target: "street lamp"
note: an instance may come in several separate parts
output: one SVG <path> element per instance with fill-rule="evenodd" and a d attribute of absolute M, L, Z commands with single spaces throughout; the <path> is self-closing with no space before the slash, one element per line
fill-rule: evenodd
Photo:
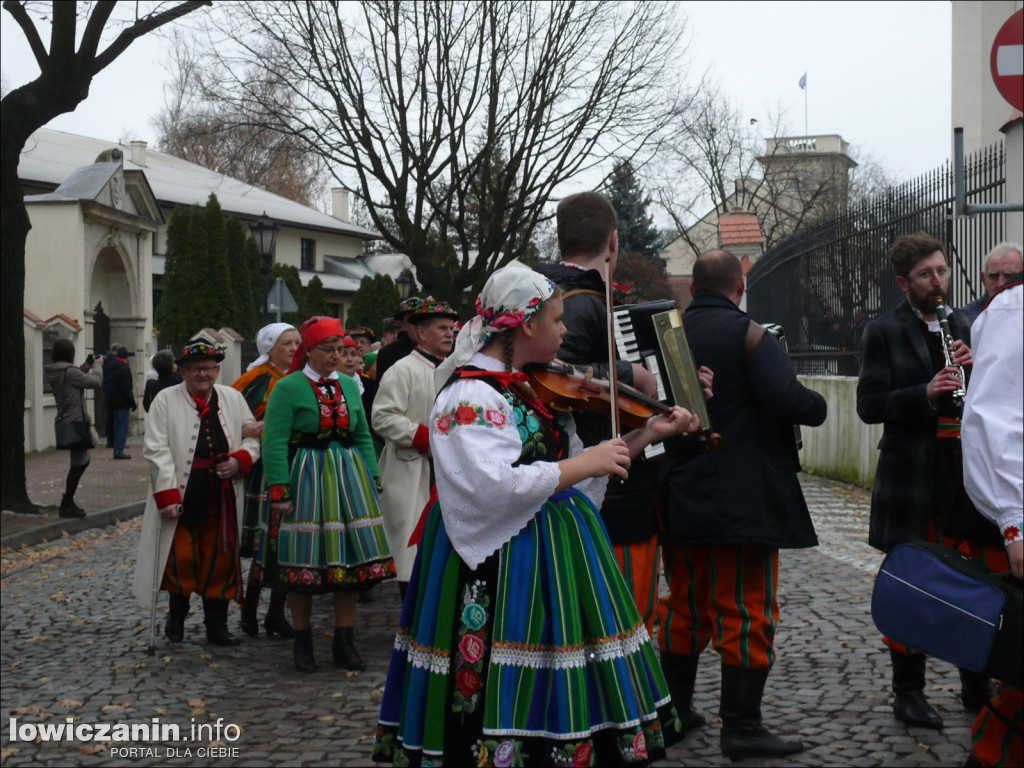
<path fill-rule="evenodd" d="M 412 291 L 414 284 L 414 280 L 408 270 L 403 270 L 399 277 L 396 279 L 396 284 L 400 297 L 403 301 L 409 297 Z"/>
<path fill-rule="evenodd" d="M 249 224 L 250 229 L 255 247 L 260 258 L 260 271 L 263 283 L 263 323 L 267 321 L 268 309 L 269 279 L 273 264 L 277 234 L 281 226 L 268 217 L 265 210 L 262 216 Z"/>

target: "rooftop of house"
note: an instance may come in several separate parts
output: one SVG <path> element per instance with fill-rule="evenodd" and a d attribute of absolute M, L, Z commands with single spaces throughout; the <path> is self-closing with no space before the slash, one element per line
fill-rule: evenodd
<path fill-rule="evenodd" d="M 19 178 L 24 182 L 56 187 L 70 181 L 76 171 L 95 164 L 99 155 L 106 150 L 118 148 L 122 149 L 124 170 L 138 170 L 144 173 L 158 202 L 171 205 L 204 205 L 211 192 L 215 193 L 223 211 L 254 219 L 264 213 L 279 224 L 312 228 L 367 240 L 380 238 L 376 232 L 344 221 L 302 204 L 180 158 L 147 148 L 144 142 L 134 142 L 129 146 L 41 127 L 30 137 L 22 153 L 18 169 Z M 103 169 L 82 172 L 76 180 L 76 186 L 90 187 L 100 181 Z"/>
<path fill-rule="evenodd" d="M 722 247 L 727 247 L 731 245 L 763 243 L 763 235 L 757 215 L 749 211 L 732 211 L 719 217 L 720 238 Z"/>

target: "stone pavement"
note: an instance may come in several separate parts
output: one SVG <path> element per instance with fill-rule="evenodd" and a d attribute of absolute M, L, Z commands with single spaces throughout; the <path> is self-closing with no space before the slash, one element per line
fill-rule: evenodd
<path fill-rule="evenodd" d="M 113 460 L 111 449 L 99 448 L 91 451 L 91 461 L 80 482 L 75 499 L 79 506 L 87 511 L 88 517 L 83 520 L 58 518 L 58 513 L 69 465 L 69 453 L 53 449 L 26 455 L 26 481 L 30 501 L 43 506 L 38 514 L 15 513 L 4 509 L 0 515 L 0 545 L 12 549 L 58 538 L 64 534 L 111 523 L 142 513 L 149 482 L 148 466 L 142 457 L 142 435 L 129 437 L 127 450 L 132 460 Z"/>
<path fill-rule="evenodd" d="M 129 596 L 140 522 L 136 519 L 3 554 L 0 653 L 0 757 L 4 765 L 127 765 L 366 766 L 399 607 L 396 587 L 389 583 L 374 589 L 375 602 L 359 606 L 356 638 L 370 669 L 357 675 L 330 666 L 330 598 L 316 599 L 313 622 L 319 672 L 301 677 L 292 668 L 290 643 L 259 637 L 231 650 L 206 645 L 199 602 L 195 597 L 184 644 L 170 648 L 158 633 L 166 611 L 166 597 L 159 602 L 157 655 L 147 656 L 149 614 Z M 780 622 L 777 663 L 768 683 L 764 711 L 766 723 L 780 732 L 799 735 L 811 748 L 785 761 L 750 760 L 749 765 L 958 766 L 964 762 L 972 718 L 959 708 L 957 671 L 947 663 L 929 661 L 929 697 L 947 723 L 942 732 L 906 728 L 891 718 L 888 659 L 870 620 L 870 590 L 880 556 L 866 545 L 867 493 L 843 484 L 803 475 L 802 479 L 822 543 L 818 549 L 784 552 L 780 558 Z M 709 725 L 670 750 L 664 765 L 719 765 L 727 762 L 718 749 L 718 669 L 710 653 L 701 662 L 694 705 L 709 718 Z M 140 724 L 176 725 L 181 736 L 116 742 L 11 740 L 10 717 L 21 727 L 33 724 Z M 232 605 L 229 624 L 236 632 L 238 608 Z"/>

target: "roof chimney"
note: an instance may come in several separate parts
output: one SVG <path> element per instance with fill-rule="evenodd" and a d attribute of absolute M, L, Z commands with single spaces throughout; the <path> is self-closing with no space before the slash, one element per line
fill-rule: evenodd
<path fill-rule="evenodd" d="M 140 140 L 133 140 L 130 142 L 131 150 L 131 159 L 133 163 L 142 167 L 147 167 L 147 142 Z"/>
<path fill-rule="evenodd" d="M 349 223 L 350 217 L 349 193 L 346 189 L 338 187 L 331 188 L 332 198 L 332 216 L 346 223 Z"/>

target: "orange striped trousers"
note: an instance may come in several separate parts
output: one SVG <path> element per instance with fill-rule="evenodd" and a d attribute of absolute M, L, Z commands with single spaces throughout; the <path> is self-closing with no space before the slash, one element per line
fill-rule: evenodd
<path fill-rule="evenodd" d="M 1024 697 L 1020 689 L 1007 685 L 1001 685 L 990 706 L 982 709 L 972 729 L 972 751 L 979 765 L 985 768 L 1008 766 L 1019 766 L 1024 764 L 1024 741 L 1021 737 L 1020 733 L 1024 719 L 1022 712 Z"/>
<path fill-rule="evenodd" d="M 160 588 L 174 594 L 185 595 L 197 593 L 206 598 L 231 600 L 236 596 L 238 583 L 235 553 L 231 551 L 219 552 L 219 517 L 210 511 L 203 524 L 190 524 L 179 521 L 175 531 L 171 550 L 169 554 Z"/>
<path fill-rule="evenodd" d="M 676 654 L 697 655 L 710 644 L 718 651 L 724 664 L 753 669 L 770 670 L 775 658 L 773 641 L 779 618 L 776 596 L 778 576 L 778 550 L 760 545 L 695 545 L 665 548 L 665 570 L 671 594 L 659 603 L 660 645 L 663 650 Z"/>
<path fill-rule="evenodd" d="M 650 635 L 652 638 L 658 599 L 658 536 L 653 536 L 650 540 L 612 546 L 621 572 Z"/>

